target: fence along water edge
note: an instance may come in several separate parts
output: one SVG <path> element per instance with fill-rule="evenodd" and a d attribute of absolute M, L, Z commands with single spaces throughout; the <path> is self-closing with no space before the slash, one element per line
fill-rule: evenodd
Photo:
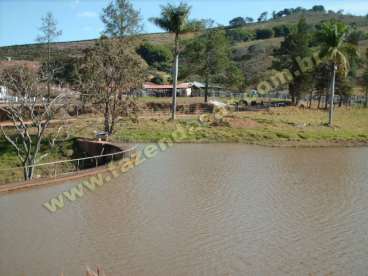
<path fill-rule="evenodd" d="M 47 178 L 56 178 L 61 176 L 65 176 L 78 173 L 79 172 L 88 169 L 96 168 L 100 166 L 104 166 L 113 161 L 124 159 L 131 159 L 133 153 L 135 153 L 137 149 L 137 145 L 125 150 L 113 153 L 106 154 L 74 159 L 57 161 L 38 164 L 13 168 L 6 168 L 0 169 L 0 174 L 5 172 L 9 172 L 9 174 L 1 178 L 0 179 L 0 185 L 8 184 L 13 183 L 24 181 L 23 171 L 26 168 L 34 167 L 34 176 L 32 180 Z M 87 163 L 91 164 L 92 163 L 96 164 L 93 167 L 91 166 L 83 170 L 83 165 Z"/>

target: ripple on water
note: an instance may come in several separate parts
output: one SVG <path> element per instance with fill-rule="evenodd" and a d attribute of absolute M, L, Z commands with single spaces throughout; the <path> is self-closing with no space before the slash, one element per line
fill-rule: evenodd
<path fill-rule="evenodd" d="M 66 275 L 81 275 L 85 265 L 103 265 L 108 275 L 328 275 L 364 275 L 368 269 L 368 202 L 367 149 L 287 149 L 267 148 L 239 145 L 177 145 L 172 148 L 85 197 L 79 201 L 68 205 L 60 213 L 49 215 L 39 204 L 63 190 L 63 185 L 0 196 L 0 217 L 3 229 L 0 233 L 0 275 L 22 275 L 26 270 L 33 275 L 49 275 L 58 271 L 64 271 Z"/>

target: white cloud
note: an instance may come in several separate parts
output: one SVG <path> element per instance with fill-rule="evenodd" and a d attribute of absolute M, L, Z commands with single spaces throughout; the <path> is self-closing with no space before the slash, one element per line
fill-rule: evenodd
<path fill-rule="evenodd" d="M 86 17 L 93 18 L 98 16 L 96 12 L 88 11 L 83 11 L 85 12 L 81 12 L 77 14 L 79 18 L 80 17 Z"/>

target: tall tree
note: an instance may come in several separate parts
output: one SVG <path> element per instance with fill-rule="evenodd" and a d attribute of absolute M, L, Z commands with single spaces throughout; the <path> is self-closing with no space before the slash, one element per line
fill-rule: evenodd
<path fill-rule="evenodd" d="M 251 17 L 246 17 L 245 20 L 246 23 L 253 23 L 254 21 L 255 20 Z"/>
<path fill-rule="evenodd" d="M 97 103 L 102 104 L 104 111 L 104 130 L 110 134 L 113 133 L 115 124 L 118 117 L 124 112 L 121 108 L 124 104 L 124 96 L 133 90 L 140 87 L 144 79 L 144 73 L 146 68 L 146 64 L 135 51 L 134 47 L 126 42 L 122 43 L 120 40 L 112 39 L 100 39 L 93 48 L 86 52 L 86 56 L 81 68 L 82 80 L 86 92 L 92 92 L 96 99 Z"/>
<path fill-rule="evenodd" d="M 206 30 L 203 35 L 191 41 L 186 47 L 184 52 L 184 56 L 188 73 L 197 75 L 202 77 L 205 83 L 205 102 L 208 101 L 209 82 L 217 82 L 222 83 L 229 88 L 240 89 L 244 87 L 245 79 L 242 73 L 232 60 L 230 43 L 226 35 L 225 31 L 211 28 L 211 21 L 208 21 Z"/>
<path fill-rule="evenodd" d="M 110 2 L 108 6 L 102 10 L 101 21 L 105 24 L 105 29 L 102 34 L 112 37 L 122 37 L 127 35 L 131 35 L 137 33 L 141 31 L 143 27 L 141 23 L 140 11 L 135 10 L 133 6 L 129 0 L 115 0 Z"/>
<path fill-rule="evenodd" d="M 239 27 L 245 25 L 246 23 L 245 19 L 242 17 L 236 17 L 229 21 L 230 26 L 233 27 Z"/>
<path fill-rule="evenodd" d="M 275 60 L 273 64 L 274 68 L 281 71 L 287 68 L 291 73 L 300 72 L 300 74 L 296 74 L 293 80 L 289 84 L 289 89 L 292 99 L 293 104 L 297 105 L 303 94 L 308 90 L 311 83 L 311 78 L 309 70 L 301 70 L 300 65 L 300 60 L 304 59 L 311 56 L 311 51 L 309 47 L 310 45 L 311 37 L 309 28 L 304 17 L 302 17 L 299 21 L 297 26 L 291 33 L 287 35 L 285 39 L 281 44 L 280 48 L 275 51 Z"/>
<path fill-rule="evenodd" d="M 262 12 L 258 19 L 258 22 L 262 22 L 267 21 L 268 13 L 269 12 L 264 11 L 266 12 Z"/>
<path fill-rule="evenodd" d="M 49 100 L 50 99 L 51 91 L 51 82 L 53 78 L 54 70 L 54 69 L 51 63 L 51 43 L 54 42 L 57 37 L 62 35 L 62 31 L 57 29 L 57 22 L 50 11 L 45 16 L 41 18 L 42 23 L 40 28 L 39 29 L 41 33 L 37 38 L 37 41 L 44 43 L 46 43 L 47 47 L 47 53 L 46 69 L 44 73 L 46 74 L 47 82 L 47 99 Z"/>
<path fill-rule="evenodd" d="M 157 18 L 151 18 L 151 21 L 156 25 L 165 30 L 169 32 L 174 33 L 175 37 L 174 42 L 174 57 L 175 57 L 173 73 L 173 80 L 172 103 L 172 119 L 175 120 L 176 116 L 176 100 L 178 75 L 179 65 L 179 53 L 180 55 L 179 46 L 179 41 L 180 35 L 189 30 L 188 26 L 190 25 L 189 18 L 191 7 L 184 3 L 181 3 L 177 6 L 170 4 L 161 7 L 161 16 Z"/>
<path fill-rule="evenodd" d="M 329 126 L 333 126 L 334 97 L 335 93 L 336 79 L 336 74 L 339 73 L 346 77 L 348 73 L 349 69 L 349 56 L 352 56 L 353 54 L 357 55 L 357 51 L 356 47 L 346 42 L 347 35 L 349 34 L 349 27 L 345 23 L 335 20 L 331 20 L 331 21 L 323 23 L 317 35 L 318 40 L 321 44 L 321 49 L 320 56 L 326 59 L 331 67 L 331 92 L 330 97 L 329 120 Z"/>
<path fill-rule="evenodd" d="M 231 65 L 231 59 L 230 44 L 223 30 L 207 29 L 204 35 L 194 39 L 191 43 L 187 45 L 184 54 L 187 63 L 190 64 L 189 72 L 197 74 L 203 78 L 205 82 L 205 103 L 208 99 L 208 95 L 209 83 L 225 75 L 226 69 Z"/>

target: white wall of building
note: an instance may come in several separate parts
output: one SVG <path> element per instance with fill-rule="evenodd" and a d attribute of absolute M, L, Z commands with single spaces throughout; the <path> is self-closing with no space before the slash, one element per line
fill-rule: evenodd
<path fill-rule="evenodd" d="M 0 99 L 3 99 L 7 97 L 8 96 L 7 93 L 7 88 L 3 86 L 0 86 Z"/>

